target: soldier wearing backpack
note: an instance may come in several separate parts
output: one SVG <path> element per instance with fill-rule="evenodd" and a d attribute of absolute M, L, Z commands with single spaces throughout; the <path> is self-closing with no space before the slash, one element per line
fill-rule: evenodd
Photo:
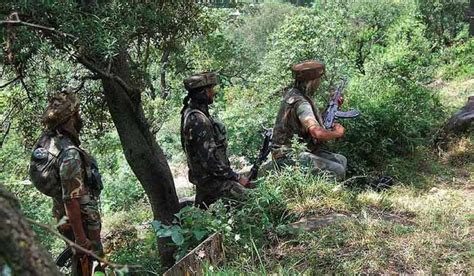
<path fill-rule="evenodd" d="M 79 102 L 74 94 L 62 91 L 51 98 L 42 118 L 44 129 L 33 150 L 30 166 L 30 178 L 36 188 L 53 199 L 53 214 L 58 221 L 67 215 L 67 223 L 60 225 L 58 230 L 66 237 L 74 241 L 79 245 L 94 252 L 100 256 L 104 254 L 100 237 L 101 225 L 101 220 L 99 212 L 99 197 L 102 187 L 101 178 L 95 160 L 80 147 L 79 135 L 82 125 L 82 121 L 79 111 Z M 73 275 L 91 275 L 91 258 L 77 251 L 72 260 L 72 266 Z"/>

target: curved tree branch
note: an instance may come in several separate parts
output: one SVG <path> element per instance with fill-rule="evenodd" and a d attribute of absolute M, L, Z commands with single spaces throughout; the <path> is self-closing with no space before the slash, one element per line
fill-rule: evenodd
<path fill-rule="evenodd" d="M 85 57 L 81 55 L 77 56 L 75 56 L 76 60 L 83 65 L 88 69 L 97 74 L 103 78 L 104 78 L 116 81 L 127 93 L 131 98 L 134 98 L 136 93 L 140 93 L 140 90 L 132 87 L 127 84 L 123 79 L 116 75 L 112 73 L 105 71 L 101 69 L 93 62 L 89 60 Z"/>
<path fill-rule="evenodd" d="M 60 31 L 54 28 L 36 24 L 31 23 L 20 20 L 19 16 L 17 12 L 13 12 L 8 16 L 8 20 L 2 20 L 0 21 L 0 25 L 17 26 L 25 26 L 33 28 L 47 31 L 60 35 L 60 36 L 73 38 L 75 40 L 79 39 L 73 35 Z"/>

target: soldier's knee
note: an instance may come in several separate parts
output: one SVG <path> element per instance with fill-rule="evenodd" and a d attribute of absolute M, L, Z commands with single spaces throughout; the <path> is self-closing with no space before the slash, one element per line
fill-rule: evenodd
<path fill-rule="evenodd" d="M 344 170 L 347 168 L 347 158 L 344 156 L 340 154 L 336 154 L 337 159 L 338 159 L 340 164 L 343 166 Z"/>
<path fill-rule="evenodd" d="M 346 168 L 342 164 L 338 164 L 334 166 L 333 166 L 331 170 L 335 175 L 338 180 L 341 180 L 345 178 L 346 174 Z"/>
<path fill-rule="evenodd" d="M 300 154 L 298 158 L 301 165 L 308 167 L 312 167 L 321 168 L 322 166 L 318 160 L 321 158 L 319 158 L 313 154 L 308 152 L 304 152 Z"/>

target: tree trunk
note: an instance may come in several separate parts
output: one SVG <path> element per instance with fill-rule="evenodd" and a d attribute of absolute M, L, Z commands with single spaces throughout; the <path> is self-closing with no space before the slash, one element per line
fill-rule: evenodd
<path fill-rule="evenodd" d="M 139 92 L 131 92 L 126 90 L 115 80 L 108 78 L 102 78 L 105 97 L 110 113 L 119 135 L 125 156 L 127 161 L 143 187 L 150 201 L 153 213 L 155 219 L 167 224 L 172 223 L 173 215 L 179 211 L 179 204 L 171 172 L 164 154 L 158 145 L 153 135 L 145 118 L 141 103 Z M 131 76 L 128 56 L 126 52 L 121 52 L 112 63 L 111 72 L 118 76 L 128 84 L 133 87 L 131 80 Z M 163 265 L 168 266 L 173 264 L 174 260 L 172 256 L 173 249 L 164 245 L 166 241 L 162 240 L 159 243 L 159 247 L 162 258 Z"/>
<path fill-rule="evenodd" d="M 160 62 L 161 67 L 160 70 L 160 79 L 161 97 L 162 99 L 166 99 L 169 95 L 168 87 L 166 81 L 166 72 L 169 62 L 170 49 L 165 48 L 162 55 Z"/>
<path fill-rule="evenodd" d="M 25 220 L 20 210 L 20 205 L 14 196 L 10 193 L 0 184 L 0 273 L 10 268 L 12 275 L 61 275 L 53 262 L 49 253 L 41 247 L 35 239 L 35 234 Z"/>
<path fill-rule="evenodd" d="M 469 33 L 471 37 L 474 37 L 474 0 L 471 0 L 470 3 L 470 8 L 468 12 L 470 28 L 469 26 Z"/>

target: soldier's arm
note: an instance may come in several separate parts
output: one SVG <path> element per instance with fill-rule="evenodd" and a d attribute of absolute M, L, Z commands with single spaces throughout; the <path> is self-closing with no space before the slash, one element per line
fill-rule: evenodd
<path fill-rule="evenodd" d="M 80 198 L 85 195 L 84 175 L 81 156 L 79 152 L 75 149 L 69 149 L 62 153 L 59 160 L 60 161 L 59 172 L 63 194 L 63 199 L 67 216 L 68 216 L 70 223 L 74 233 L 76 243 L 89 249 L 91 247 L 91 243 L 87 238 L 82 221 L 80 205 Z"/>
<path fill-rule="evenodd" d="M 196 113 L 189 116 L 189 127 L 187 131 L 188 138 L 195 149 L 196 149 L 197 157 L 204 166 L 209 174 L 220 178 L 238 180 L 240 176 L 232 170 L 230 166 L 216 156 L 217 147 L 213 135 L 213 128 L 211 122 L 203 114 Z"/>
<path fill-rule="evenodd" d="M 309 102 L 305 101 L 301 101 L 297 106 L 297 111 L 296 113 L 300 122 L 305 128 L 305 129 L 311 136 L 313 138 L 319 141 L 326 141 L 342 137 L 344 133 L 344 129 L 340 125 L 336 124 L 333 130 L 327 130 L 319 124 L 315 116 L 312 108 Z"/>

